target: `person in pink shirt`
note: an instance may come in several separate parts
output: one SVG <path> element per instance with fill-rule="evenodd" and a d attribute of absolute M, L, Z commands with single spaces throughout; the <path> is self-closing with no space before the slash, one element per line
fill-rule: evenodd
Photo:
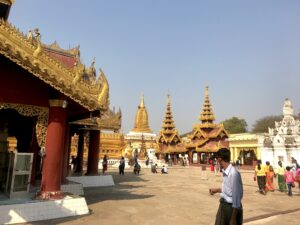
<path fill-rule="evenodd" d="M 296 186 L 295 185 L 294 183 L 295 181 L 294 176 L 291 170 L 291 167 L 287 166 L 286 169 L 286 171 L 284 175 L 284 178 L 288 188 L 288 195 L 291 196 L 292 196 L 292 187 Z"/>

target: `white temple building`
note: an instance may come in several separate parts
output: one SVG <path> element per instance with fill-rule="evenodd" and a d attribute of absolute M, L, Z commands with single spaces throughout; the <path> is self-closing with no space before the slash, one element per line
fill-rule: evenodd
<path fill-rule="evenodd" d="M 260 147 L 261 151 L 261 159 L 263 163 L 270 161 L 271 165 L 277 166 L 279 160 L 283 162 L 284 165 L 291 165 L 291 156 L 299 160 L 300 160 L 300 121 L 294 118 L 294 111 L 290 99 L 285 99 L 283 107 L 283 119 L 279 122 L 275 122 L 275 128 L 269 128 L 268 132 L 259 138 L 258 143 Z"/>

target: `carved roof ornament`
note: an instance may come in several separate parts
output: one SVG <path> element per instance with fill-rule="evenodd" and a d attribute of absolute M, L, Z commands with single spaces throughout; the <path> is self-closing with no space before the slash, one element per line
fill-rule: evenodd
<path fill-rule="evenodd" d="M 100 70 L 100 74 L 98 79 L 97 84 L 98 87 L 100 92 L 98 98 L 98 102 L 101 107 L 105 109 L 108 109 L 109 105 L 109 85 L 105 75 L 101 68 Z"/>
<path fill-rule="evenodd" d="M 37 27 L 34 31 L 34 40 L 36 41 L 37 45 L 37 47 L 33 53 L 34 58 L 35 57 L 38 57 L 41 53 L 42 52 L 41 39 L 41 35 L 38 28 Z"/>
<path fill-rule="evenodd" d="M 67 66 L 47 52 L 45 50 L 40 40 L 40 33 L 37 29 L 32 40 L 28 39 L 26 35 L 22 33 L 8 22 L 2 19 L 0 22 L 0 53 L 27 71 L 41 80 L 67 96 L 79 104 L 91 111 L 96 110 L 107 110 L 109 102 L 109 91 L 108 83 L 105 77 L 104 73 L 98 81 L 93 83 L 88 80 L 82 79 L 83 74 L 85 71 L 84 65 L 79 62 L 76 66 L 71 68 Z"/>
<path fill-rule="evenodd" d="M 136 114 L 135 123 L 134 129 L 132 130 L 133 132 L 146 133 L 152 133 L 152 132 L 149 126 L 148 118 L 148 114 L 145 106 L 144 99 L 144 95 L 142 94 L 140 103 L 138 107 L 138 110 Z"/>

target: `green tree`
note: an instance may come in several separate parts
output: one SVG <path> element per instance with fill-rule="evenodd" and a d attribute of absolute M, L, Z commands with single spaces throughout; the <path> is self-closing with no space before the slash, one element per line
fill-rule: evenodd
<path fill-rule="evenodd" d="M 283 116 L 273 115 L 269 116 L 266 116 L 261 118 L 257 120 L 253 126 L 252 131 L 252 133 L 261 133 L 268 132 L 268 128 L 274 128 L 275 126 L 275 121 L 279 121 L 278 122 L 282 120 Z"/>
<path fill-rule="evenodd" d="M 247 122 L 243 119 L 241 119 L 237 117 L 233 117 L 231 118 L 226 120 L 222 122 L 226 131 L 231 134 L 238 133 L 243 133 L 247 132 Z"/>

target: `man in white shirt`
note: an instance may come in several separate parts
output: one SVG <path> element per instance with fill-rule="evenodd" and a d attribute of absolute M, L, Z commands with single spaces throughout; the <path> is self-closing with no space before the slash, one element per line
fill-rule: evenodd
<path fill-rule="evenodd" d="M 230 162 L 230 151 L 226 148 L 221 148 L 217 153 L 216 157 L 222 169 L 223 175 L 222 184 L 222 188 L 213 188 L 209 189 L 210 194 L 212 195 L 216 193 L 220 193 L 220 203 L 218 211 L 216 217 L 215 225 L 222 225 L 226 224 L 233 225 L 241 225 L 243 222 L 243 211 L 241 202 L 243 195 L 243 187 L 240 173 Z"/>

